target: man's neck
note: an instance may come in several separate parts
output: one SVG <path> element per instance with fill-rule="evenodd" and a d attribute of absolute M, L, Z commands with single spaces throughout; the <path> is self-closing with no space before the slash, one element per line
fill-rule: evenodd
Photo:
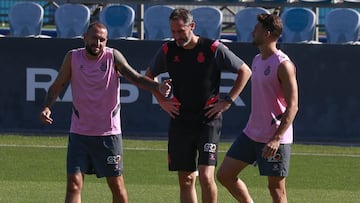
<path fill-rule="evenodd" d="M 262 58 L 262 59 L 266 59 L 271 56 L 278 50 L 276 46 L 276 43 L 271 43 L 269 44 L 265 44 L 260 46 L 259 48 Z"/>
<path fill-rule="evenodd" d="M 199 40 L 199 36 L 197 36 L 194 34 L 193 34 L 190 41 L 187 45 L 183 46 L 184 49 L 192 49 L 197 45 Z"/>

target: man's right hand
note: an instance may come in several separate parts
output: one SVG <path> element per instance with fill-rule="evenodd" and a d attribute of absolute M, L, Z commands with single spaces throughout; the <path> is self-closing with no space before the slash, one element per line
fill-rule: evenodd
<path fill-rule="evenodd" d="M 45 107 L 41 113 L 40 114 L 40 120 L 45 124 L 52 124 L 53 120 L 50 116 L 51 115 L 51 111 L 49 107 Z"/>
<path fill-rule="evenodd" d="M 172 80 L 171 79 L 167 79 L 165 80 L 160 84 L 159 89 L 160 92 L 164 97 L 168 97 L 171 92 L 171 84 Z"/>
<path fill-rule="evenodd" d="M 174 119 L 174 118 L 180 114 L 179 108 L 181 104 L 180 102 L 171 99 L 165 98 L 161 98 L 163 99 L 158 99 L 159 104 L 162 109 L 168 113 L 170 117 Z"/>

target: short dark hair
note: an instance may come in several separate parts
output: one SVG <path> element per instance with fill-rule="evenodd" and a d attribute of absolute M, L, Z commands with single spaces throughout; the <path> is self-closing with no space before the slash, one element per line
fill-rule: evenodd
<path fill-rule="evenodd" d="M 87 31 L 88 32 L 94 27 L 98 27 L 102 29 L 107 29 L 107 27 L 103 24 L 97 21 L 92 23 L 88 26 Z"/>
<path fill-rule="evenodd" d="M 257 17 L 258 22 L 267 30 L 270 31 L 271 35 L 277 38 L 279 38 L 282 33 L 283 27 L 282 22 L 280 17 L 274 14 L 261 13 L 263 14 L 259 14 Z"/>
<path fill-rule="evenodd" d="M 188 10 L 184 8 L 176 8 L 178 9 L 174 9 L 170 15 L 169 20 L 183 20 L 185 25 L 188 25 L 193 22 L 193 17 L 189 10 Z"/>

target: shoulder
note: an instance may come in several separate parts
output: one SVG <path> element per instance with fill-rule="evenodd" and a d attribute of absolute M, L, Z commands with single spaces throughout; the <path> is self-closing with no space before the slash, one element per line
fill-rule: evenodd
<path fill-rule="evenodd" d="M 164 53 L 168 53 L 167 52 L 169 49 L 170 47 L 170 49 L 175 48 L 177 47 L 176 42 L 173 40 L 165 42 L 164 42 L 161 47 L 161 49 L 162 49 Z"/>
<path fill-rule="evenodd" d="M 279 50 L 275 53 L 276 55 L 276 56 L 279 61 L 279 63 L 283 63 L 285 61 L 291 61 L 287 54 L 286 55 L 283 51 Z"/>
<path fill-rule="evenodd" d="M 71 61 L 72 58 L 76 58 L 77 57 L 73 55 L 75 55 L 81 52 L 79 50 L 81 49 L 73 49 L 71 50 L 70 50 L 66 53 L 64 58 L 64 62 L 69 61 Z"/>
<path fill-rule="evenodd" d="M 107 53 L 111 53 L 114 57 L 116 59 L 120 58 L 118 57 L 123 57 L 123 54 L 118 49 L 114 48 L 108 48 L 107 51 Z"/>
<path fill-rule="evenodd" d="M 281 79 L 282 78 L 288 78 L 295 75 L 296 73 L 296 68 L 292 61 L 287 57 L 285 57 L 284 60 L 281 60 L 278 66 L 278 73 Z"/>

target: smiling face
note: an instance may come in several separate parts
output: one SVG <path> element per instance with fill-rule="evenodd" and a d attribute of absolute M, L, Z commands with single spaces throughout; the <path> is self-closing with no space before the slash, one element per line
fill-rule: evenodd
<path fill-rule="evenodd" d="M 95 25 L 91 25 L 88 30 L 84 35 L 85 48 L 89 56 L 94 56 L 96 57 L 100 55 L 106 45 L 107 41 L 107 31 L 106 27 L 101 24 L 93 24 Z"/>

